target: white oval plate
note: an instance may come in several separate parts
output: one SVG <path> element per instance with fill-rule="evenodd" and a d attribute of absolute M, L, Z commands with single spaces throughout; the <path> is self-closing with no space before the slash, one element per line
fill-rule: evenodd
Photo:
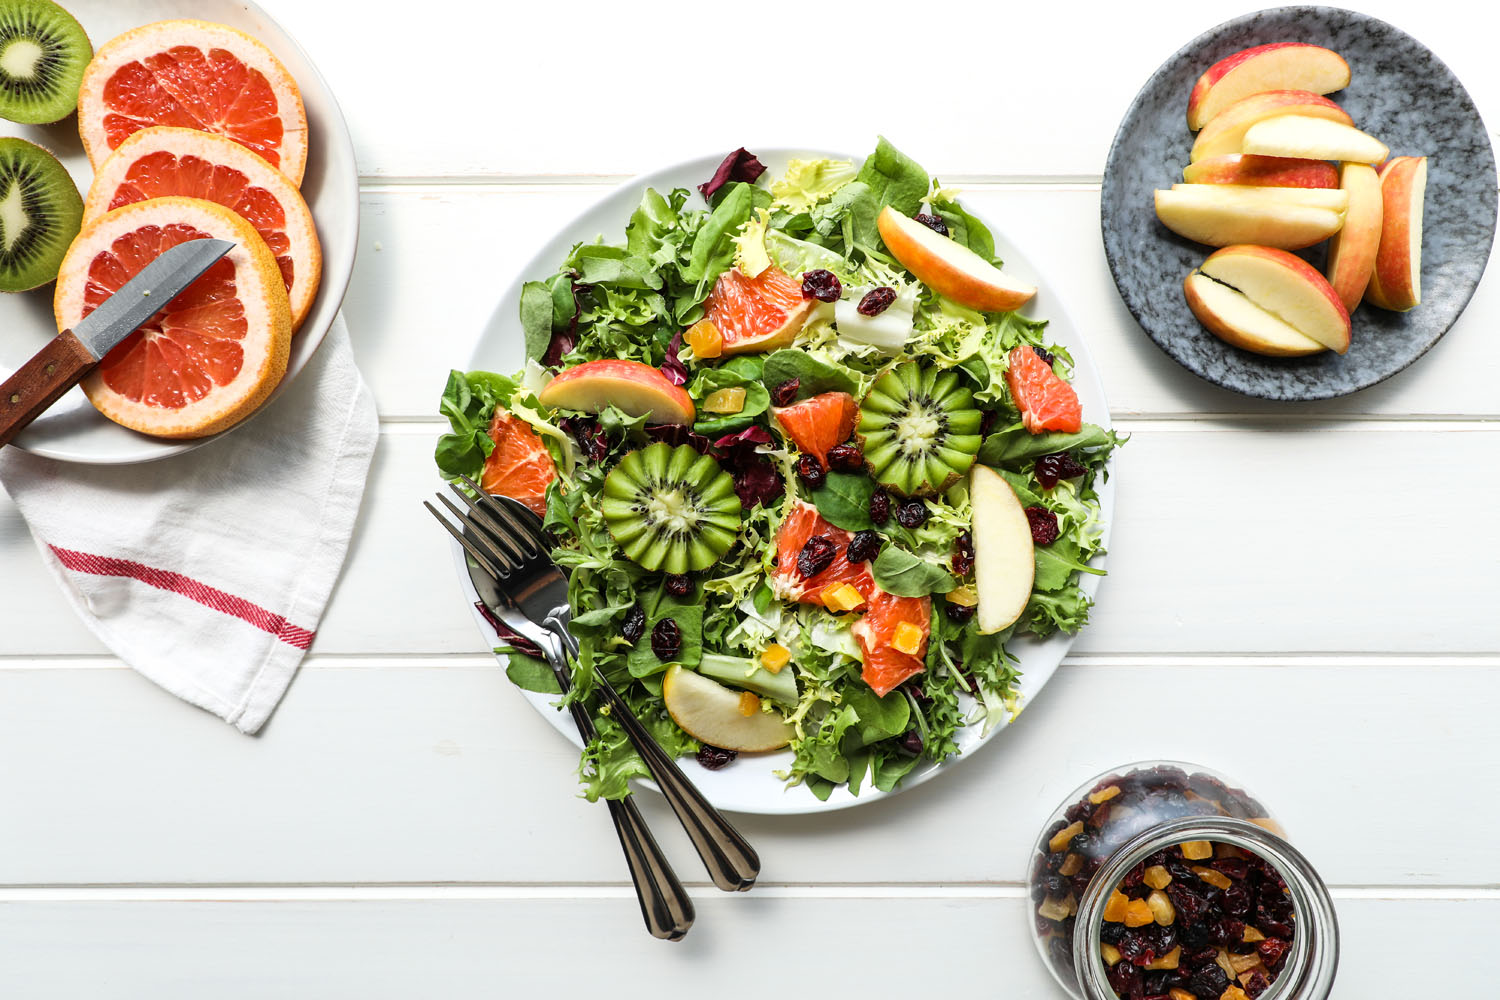
<path fill-rule="evenodd" d="M 95 48 L 131 28 L 162 20 L 188 18 L 224 23 L 252 35 L 268 46 L 299 83 L 309 126 L 309 156 L 301 191 L 313 214 L 324 254 L 319 294 L 293 342 L 287 371 L 272 400 L 297 376 L 324 338 L 341 304 L 352 271 L 358 235 L 358 176 L 349 132 L 333 94 L 305 52 L 275 21 L 248 0 L 62 0 L 63 5 L 83 26 Z M 221 436 L 182 441 L 153 438 L 127 429 L 102 417 L 79 389 L 74 388 L 13 441 L 13 445 L 42 456 L 65 461 L 98 464 L 128 464 L 156 460 L 189 451 Z M 0 378 L 12 373 L 57 333 L 52 308 L 53 284 L 26 292 L 0 295 Z M 42 145 L 58 156 L 86 197 L 93 173 L 78 136 L 76 116 L 71 115 L 55 125 L 29 126 L 0 121 L 0 135 L 16 135 Z"/>
<path fill-rule="evenodd" d="M 627 182 L 566 225 L 536 254 L 506 290 L 479 341 L 469 368 L 509 373 L 520 369 L 525 361 L 518 300 L 523 282 L 552 276 L 575 244 L 604 236 L 606 242 L 619 242 L 645 187 L 664 191 L 677 187 L 693 190 L 712 175 L 723 155 L 684 162 Z M 941 765 L 926 765 L 911 771 L 894 791 L 886 794 L 868 785 L 855 797 L 844 785 L 835 789 L 825 803 L 803 786 L 790 786 L 772 773 L 790 766 L 791 751 L 741 756 L 725 769 L 710 772 L 689 757 L 678 761 L 687 774 L 719 809 L 756 814 L 797 814 L 839 809 L 869 803 L 930 779 L 970 756 L 981 745 L 994 741 L 1004 726 L 998 726 L 982 738 L 978 726 L 960 729 L 956 739 L 962 753 Z M 1108 429 L 1111 423 L 1103 388 L 1083 336 L 1064 309 L 1059 287 L 1047 281 L 998 227 L 986 219 L 1007 272 L 1037 285 L 1039 293 L 1022 312 L 1049 319 L 1048 339 L 1067 347 L 1076 365 L 1073 379 L 1086 419 Z M 1026 638 L 1014 640 L 1007 649 L 1021 661 L 1020 704 L 1026 706 L 1053 674 L 1074 638 L 1060 633 L 1044 640 Z M 782 172 L 791 158 L 830 157 L 860 162 L 861 158 L 836 152 L 756 148 L 757 155 L 773 176 Z M 582 747 L 570 715 L 556 708 L 554 696 L 519 692 L 570 741 Z M 471 604 L 479 599 L 468 576 L 462 548 L 450 543 L 461 585 Z M 1112 480 L 1098 486 L 1106 534 L 1113 514 L 1114 489 Z M 1086 574 L 1080 586 L 1093 597 L 1101 578 Z M 476 610 L 475 619 L 487 642 L 494 642 L 494 633 Z"/>

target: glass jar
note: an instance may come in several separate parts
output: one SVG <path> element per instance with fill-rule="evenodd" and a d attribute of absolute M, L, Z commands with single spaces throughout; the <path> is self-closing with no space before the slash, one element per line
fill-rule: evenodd
<path fill-rule="evenodd" d="M 1029 858 L 1029 923 L 1041 957 L 1059 983 L 1077 1000 L 1147 1000 L 1157 996 L 1186 1000 L 1324 1000 L 1330 993 L 1338 961 L 1338 922 L 1326 887 L 1308 861 L 1287 842 L 1279 824 L 1260 802 L 1224 776 L 1201 766 L 1174 761 L 1147 761 L 1115 769 L 1084 783 L 1048 818 Z"/>

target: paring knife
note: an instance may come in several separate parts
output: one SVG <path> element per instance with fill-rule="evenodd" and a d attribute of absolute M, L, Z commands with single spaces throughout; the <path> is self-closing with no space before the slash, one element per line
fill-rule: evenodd
<path fill-rule="evenodd" d="M 103 357 L 192 283 L 237 244 L 206 237 L 181 244 L 166 250 L 70 330 L 63 331 L 0 385 L 0 447 L 6 444 L 95 368 Z"/>

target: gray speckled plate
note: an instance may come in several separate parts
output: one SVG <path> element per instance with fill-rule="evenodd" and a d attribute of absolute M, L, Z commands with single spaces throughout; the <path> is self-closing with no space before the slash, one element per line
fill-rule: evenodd
<path fill-rule="evenodd" d="M 1386 22 L 1356 12 L 1326 7 L 1299 6 L 1266 10 L 1229 21 L 1200 36 L 1175 54 L 1149 79 L 1124 117 L 1111 148 L 1103 179 L 1101 217 L 1105 252 L 1122 299 L 1145 331 L 1173 359 L 1210 382 L 1250 396 L 1287 400 L 1325 399 L 1351 393 L 1389 377 L 1419 358 L 1450 328 L 1470 300 L 1485 267 L 1496 229 L 1497 195 L 1495 159 L 1485 127 L 1469 95 L 1451 71 L 1421 43 Z M 1185 122 L 1186 99 L 1196 78 L 1216 61 L 1242 48 L 1281 40 L 1320 44 L 1341 53 L 1351 66 L 1351 85 L 1331 97 L 1347 109 L 1358 126 L 1379 138 L 1396 154 L 1430 156 L 1425 206 L 1421 305 L 1404 315 L 1362 304 L 1354 313 L 1352 346 L 1342 358 L 1330 352 L 1300 359 L 1275 359 L 1233 348 L 1202 328 L 1186 306 L 1181 282 L 1213 249 L 1178 237 L 1155 220 L 1151 191 L 1181 181 L 1193 137 Z M 1321 271 L 1326 250 L 1321 244 L 1301 254 Z"/>

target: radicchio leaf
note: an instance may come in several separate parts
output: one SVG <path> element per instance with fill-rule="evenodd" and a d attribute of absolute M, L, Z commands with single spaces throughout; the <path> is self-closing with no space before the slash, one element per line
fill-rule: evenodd
<path fill-rule="evenodd" d="M 560 429 L 572 436 L 585 456 L 595 463 L 603 461 L 609 450 L 608 438 L 596 417 L 573 417 L 558 418 L 557 423 Z"/>
<path fill-rule="evenodd" d="M 741 147 L 727 156 L 718 167 L 710 180 L 698 186 L 698 189 L 707 202 L 719 189 L 731 181 L 738 181 L 753 184 L 766 169 L 754 154 L 750 154 L 745 148 Z"/>
<path fill-rule="evenodd" d="M 652 440 L 666 443 L 674 447 L 686 444 L 701 454 L 713 454 L 713 442 L 708 438 L 692 431 L 687 424 L 662 424 L 648 426 L 645 431 Z"/>
<path fill-rule="evenodd" d="M 517 651 L 538 658 L 544 658 L 542 651 L 535 643 L 514 631 L 502 621 L 482 602 L 475 602 L 475 606 L 490 625 L 496 632 L 498 637 L 503 643 L 512 647 Z"/>
<path fill-rule="evenodd" d="M 560 367 L 563 358 L 575 348 L 577 341 L 577 329 L 580 315 L 583 310 L 582 298 L 589 292 L 591 286 L 574 282 L 572 286 L 572 292 L 575 306 L 573 315 L 566 330 L 554 330 L 551 340 L 540 362 L 544 367 L 551 368 Z"/>
<path fill-rule="evenodd" d="M 773 438 L 767 429 L 757 424 L 739 432 L 723 436 L 712 442 L 712 452 L 734 479 L 734 489 L 746 509 L 761 504 L 769 505 L 783 495 L 784 484 L 774 462 L 755 451 L 757 446 L 772 443 Z"/>
<path fill-rule="evenodd" d="M 667 347 L 663 363 L 660 368 L 664 376 L 675 385 L 680 386 L 685 385 L 688 380 L 688 370 L 678 356 L 683 343 L 683 331 L 678 331 L 672 338 Z"/>

